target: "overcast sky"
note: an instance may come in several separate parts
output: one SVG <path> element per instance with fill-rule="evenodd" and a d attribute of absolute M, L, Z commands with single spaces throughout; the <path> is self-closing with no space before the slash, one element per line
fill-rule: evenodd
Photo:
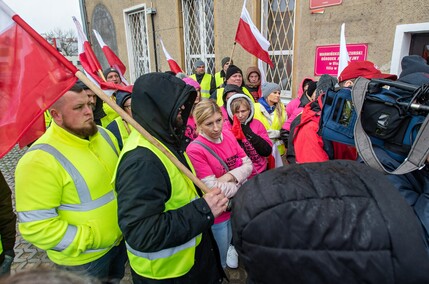
<path fill-rule="evenodd" d="M 80 15 L 79 0 L 3 0 L 8 6 L 32 27 L 39 33 L 45 33 L 51 31 L 56 28 L 60 28 L 64 30 L 72 29 L 74 32 L 76 28 L 71 17 L 74 16 L 82 23 L 81 17 Z"/>

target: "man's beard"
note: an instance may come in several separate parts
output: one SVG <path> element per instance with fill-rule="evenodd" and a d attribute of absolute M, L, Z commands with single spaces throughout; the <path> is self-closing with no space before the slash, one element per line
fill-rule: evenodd
<path fill-rule="evenodd" d="M 90 121 L 90 124 L 87 126 L 78 128 L 70 126 L 66 121 L 64 121 L 63 126 L 66 130 L 75 135 L 80 137 L 87 138 L 94 135 L 98 132 L 98 130 L 97 126 L 94 121 Z"/>

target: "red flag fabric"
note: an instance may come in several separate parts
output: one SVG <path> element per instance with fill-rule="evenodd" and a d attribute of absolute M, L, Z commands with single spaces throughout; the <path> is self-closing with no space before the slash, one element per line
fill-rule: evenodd
<path fill-rule="evenodd" d="M 233 123 L 231 129 L 231 131 L 237 140 L 241 140 L 245 139 L 245 137 L 241 127 L 241 124 L 239 120 L 235 114 L 233 117 Z"/>
<path fill-rule="evenodd" d="M 249 14 L 246 8 L 246 0 L 244 2 L 238 27 L 236 32 L 235 41 L 241 45 L 246 51 L 252 54 L 272 67 L 274 66 L 269 56 L 268 51 L 270 44 L 259 31 L 253 23 Z"/>
<path fill-rule="evenodd" d="M 106 45 L 101 36 L 96 30 L 93 30 L 93 31 L 98 42 L 110 66 L 115 69 L 120 73 L 121 81 L 126 85 L 128 85 L 128 83 L 124 76 L 124 75 L 126 71 L 126 67 L 124 64 L 108 45 Z"/>
<path fill-rule="evenodd" d="M 167 51 L 163 43 L 162 39 L 160 39 L 161 45 L 165 56 L 169 65 L 171 71 L 177 74 L 178 73 L 184 73 L 180 67 L 177 63 L 170 55 Z"/>
<path fill-rule="evenodd" d="M 35 140 L 44 132 L 44 124 L 39 123 L 43 117 L 43 112 L 68 90 L 77 80 L 74 74 L 79 70 L 72 64 L 16 14 L 2 1 L 0 1 L 0 94 L 1 101 L 0 108 L 0 158 L 13 148 L 18 141 L 25 140 L 21 144 L 26 144 Z"/>
<path fill-rule="evenodd" d="M 98 60 L 94 53 L 90 44 L 84 32 L 80 23 L 76 18 L 77 17 L 72 17 L 75 24 L 77 30 L 78 40 L 78 47 L 79 59 L 84 70 L 88 77 L 90 77 L 99 83 L 105 81 L 105 80 L 100 77 L 100 73 L 102 72 L 101 65 Z"/>

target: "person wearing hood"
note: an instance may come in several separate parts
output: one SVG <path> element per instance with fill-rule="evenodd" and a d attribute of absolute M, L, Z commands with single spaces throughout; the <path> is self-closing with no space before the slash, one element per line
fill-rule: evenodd
<path fill-rule="evenodd" d="M 298 93 L 297 97 L 293 99 L 286 105 L 286 109 L 287 119 L 283 127 L 285 130 L 290 131 L 290 127 L 292 122 L 296 117 L 299 113 L 301 113 L 303 108 L 299 105 L 302 105 L 301 98 L 303 94 L 308 88 L 310 83 L 315 81 L 311 78 L 307 77 L 302 80 L 299 90 L 298 88 Z"/>
<path fill-rule="evenodd" d="M 222 112 L 222 115 L 227 122 L 228 118 L 228 114 L 226 109 L 226 105 L 229 98 L 235 94 L 237 93 L 241 93 L 242 91 L 243 90 L 239 87 L 233 84 L 227 84 L 223 89 L 223 94 L 222 99 L 223 103 L 221 107 L 220 108 Z"/>
<path fill-rule="evenodd" d="M 397 81 L 415 85 L 420 86 L 424 84 L 428 84 L 429 78 L 429 66 L 424 58 L 418 55 L 410 55 L 402 58 L 401 64 L 402 70 L 399 76 Z M 413 92 L 408 92 L 404 90 L 393 87 L 390 87 L 390 90 L 401 95 L 411 95 Z"/>
<path fill-rule="evenodd" d="M 215 73 L 215 80 L 216 88 L 218 88 L 224 85 L 225 80 L 226 72 L 229 66 L 229 65 L 233 64 L 233 60 L 228 57 L 224 57 L 221 61 L 222 70 L 218 72 Z"/>
<path fill-rule="evenodd" d="M 252 96 L 255 102 L 256 101 L 262 96 L 261 89 L 261 73 L 257 66 L 249 66 L 246 72 L 245 83 L 246 87 L 252 95 Z"/>
<path fill-rule="evenodd" d="M 285 155 L 285 147 L 284 143 L 281 138 L 280 131 L 286 119 L 286 115 L 284 106 L 280 99 L 280 87 L 277 83 L 267 82 L 262 85 L 262 96 L 255 105 L 255 113 L 254 118 L 260 121 L 265 127 L 272 142 L 278 149 L 280 155 Z"/>
<path fill-rule="evenodd" d="M 225 276 L 220 263 L 218 250 L 210 229 L 216 217 L 226 210 L 228 200 L 219 188 L 214 188 L 208 193 L 203 194 L 192 182 L 166 155 L 151 143 L 137 131 L 133 129 L 120 155 L 114 182 L 118 198 L 118 214 L 119 224 L 125 239 L 134 283 L 220 283 Z M 134 84 L 132 96 L 132 114 L 134 119 L 168 151 L 190 170 L 194 171 L 184 148 L 184 133 L 189 115 L 197 95 L 195 88 L 186 84 L 183 80 L 166 73 L 147 73 L 138 78 Z"/>
<path fill-rule="evenodd" d="M 242 70 L 238 67 L 234 65 L 230 65 L 227 70 L 226 73 L 225 82 L 224 86 L 229 85 L 235 85 L 241 89 L 240 93 L 244 93 L 246 95 L 254 101 L 252 96 L 247 88 L 244 86 L 243 81 L 243 75 Z M 224 93 L 224 87 L 219 87 L 221 88 L 216 89 L 216 91 L 212 93 L 211 94 L 210 98 L 214 100 L 220 107 L 224 105 L 223 97 Z"/>
<path fill-rule="evenodd" d="M 260 121 L 253 119 L 254 113 L 254 105 L 250 99 L 245 94 L 236 94 L 231 96 L 226 105 L 228 115 L 228 119 L 225 124 L 226 129 L 230 129 L 247 155 L 253 163 L 253 171 L 249 178 L 250 178 L 267 170 L 268 163 L 267 158 L 272 152 L 272 143 L 264 126 Z"/>
<path fill-rule="evenodd" d="M 200 84 L 201 92 L 200 90 L 202 98 L 209 98 L 211 93 L 215 91 L 216 90 L 216 86 L 215 81 L 212 75 L 207 73 L 206 72 L 205 67 L 205 63 L 201 60 L 197 60 L 194 64 L 194 72 L 196 72 L 189 77 L 191 78 Z"/>
<path fill-rule="evenodd" d="M 114 134 L 118 141 L 118 145 L 121 151 L 123 146 L 131 131 L 132 127 L 129 123 L 120 116 L 119 116 L 107 126 L 107 129 L 111 131 Z M 123 91 L 118 91 L 116 95 L 116 102 L 128 115 L 132 116 L 131 108 L 131 104 L 132 100 L 131 97 L 131 93 Z"/>

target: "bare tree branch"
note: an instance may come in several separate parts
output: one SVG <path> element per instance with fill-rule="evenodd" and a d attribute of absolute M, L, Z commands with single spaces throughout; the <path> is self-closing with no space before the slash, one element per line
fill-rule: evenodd
<path fill-rule="evenodd" d="M 73 29 L 65 30 L 60 29 L 62 28 L 54 28 L 54 29 L 42 35 L 53 45 L 55 41 L 56 42 L 56 46 L 58 50 L 64 54 L 66 56 L 73 56 L 78 55 L 78 51 L 77 38 Z"/>

